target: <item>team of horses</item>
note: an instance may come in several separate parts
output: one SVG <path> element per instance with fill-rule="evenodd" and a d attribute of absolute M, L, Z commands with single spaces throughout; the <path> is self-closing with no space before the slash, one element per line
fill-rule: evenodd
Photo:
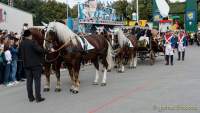
<path fill-rule="evenodd" d="M 106 86 L 107 72 L 111 71 L 112 68 L 116 65 L 118 72 L 124 72 L 125 68 L 125 65 L 129 64 L 129 68 L 136 68 L 137 64 L 137 56 L 138 42 L 137 35 L 142 34 L 143 30 L 141 29 L 125 35 L 121 28 L 117 28 L 106 30 L 96 30 L 99 32 L 95 34 L 86 35 L 82 36 L 76 34 L 68 28 L 65 24 L 59 22 L 53 21 L 55 22 L 50 22 L 46 28 L 29 28 L 32 34 L 34 40 L 37 41 L 40 46 L 47 50 L 52 51 L 44 55 L 44 59 L 45 61 L 44 66 L 44 70 L 46 77 L 46 81 L 44 91 L 50 91 L 50 79 L 51 69 L 55 70 L 55 74 L 57 79 L 57 83 L 55 91 L 60 92 L 61 91 L 60 72 L 61 64 L 64 63 L 69 71 L 69 75 L 71 80 L 71 85 L 70 92 L 76 94 L 79 92 L 80 84 L 80 70 L 81 66 L 89 62 L 94 64 L 95 70 L 96 68 L 95 78 L 92 85 L 99 85 L 99 77 L 100 79 L 99 72 L 102 64 L 103 69 L 103 73 L 102 77 L 101 86 Z M 157 52 L 160 46 L 159 44 L 160 40 L 155 38 L 151 40 L 153 41 L 155 48 L 155 52 Z M 90 50 L 88 45 L 91 45 Z M 149 37 L 153 38 L 153 35 Z M 146 34 L 147 32 L 143 33 Z"/>

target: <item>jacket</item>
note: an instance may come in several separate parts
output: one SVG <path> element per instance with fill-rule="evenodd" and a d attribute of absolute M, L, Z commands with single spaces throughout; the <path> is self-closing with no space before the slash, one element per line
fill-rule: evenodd
<path fill-rule="evenodd" d="M 43 55 L 44 57 L 44 52 L 43 48 L 38 45 L 36 41 L 28 39 L 24 39 L 26 40 L 23 40 L 19 48 L 19 52 L 21 60 L 23 60 L 24 66 L 26 68 L 34 68 L 42 65 L 42 64 L 44 60 L 43 57 L 44 59 Z"/>

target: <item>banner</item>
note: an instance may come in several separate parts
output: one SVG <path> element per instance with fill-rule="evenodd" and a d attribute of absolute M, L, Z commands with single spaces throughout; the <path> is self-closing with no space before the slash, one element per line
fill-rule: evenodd
<path fill-rule="evenodd" d="M 185 16 L 185 27 L 187 32 L 196 32 L 197 30 L 197 4 L 196 0 L 187 0 L 186 5 L 186 9 L 185 13 L 186 11 Z"/>

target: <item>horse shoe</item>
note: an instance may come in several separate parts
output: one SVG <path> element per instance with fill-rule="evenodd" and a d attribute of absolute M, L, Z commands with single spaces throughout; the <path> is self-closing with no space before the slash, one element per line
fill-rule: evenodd
<path fill-rule="evenodd" d="M 104 83 L 101 83 L 101 86 L 106 86 L 108 84 Z"/>

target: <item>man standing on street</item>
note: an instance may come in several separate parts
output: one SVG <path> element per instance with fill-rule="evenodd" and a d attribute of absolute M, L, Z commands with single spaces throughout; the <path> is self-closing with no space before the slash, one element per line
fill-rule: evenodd
<path fill-rule="evenodd" d="M 177 41 L 178 47 L 178 61 L 180 61 L 181 60 L 181 56 L 182 56 L 182 61 L 184 61 L 185 53 L 185 49 L 187 45 L 185 44 L 187 43 L 186 36 L 184 31 L 180 31 L 180 33 L 178 35 L 178 43 Z"/>
<path fill-rule="evenodd" d="M 45 100 L 45 98 L 42 98 L 41 95 L 41 82 L 42 64 L 42 57 L 44 53 L 44 50 L 35 42 L 37 41 L 32 40 L 32 36 L 30 30 L 25 30 L 23 35 L 24 39 L 21 44 L 19 49 L 20 53 L 20 55 L 24 63 L 25 72 L 27 80 L 27 89 L 29 101 L 32 102 L 35 100 L 37 101 L 35 102 L 41 102 Z M 33 80 L 35 83 L 35 96 L 34 98 L 33 91 Z"/>
<path fill-rule="evenodd" d="M 170 60 L 171 65 L 175 64 L 173 62 L 174 50 L 175 46 L 175 42 L 176 44 L 175 39 L 173 33 L 169 31 L 167 31 L 164 37 L 164 42 L 165 50 L 165 54 L 166 64 L 164 65 L 169 65 L 169 58 Z"/>

